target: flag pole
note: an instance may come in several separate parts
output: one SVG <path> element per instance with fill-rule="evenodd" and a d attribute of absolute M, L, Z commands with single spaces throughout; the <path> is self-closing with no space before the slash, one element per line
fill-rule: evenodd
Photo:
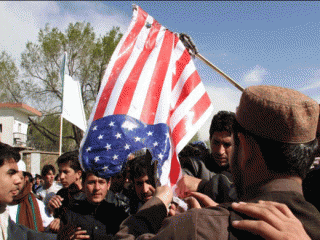
<path fill-rule="evenodd" d="M 238 89 L 243 92 L 244 90 L 245 89 L 241 86 L 225 73 L 217 67 L 215 66 L 209 61 L 200 54 L 198 53 L 194 55 L 198 58 L 198 59 L 202 61 L 210 67 L 216 71 L 225 78 L 233 85 Z"/>
<path fill-rule="evenodd" d="M 59 148 L 59 156 L 61 156 L 62 152 L 62 136 L 63 122 L 63 117 L 61 112 L 60 119 L 60 133 Z"/>
<path fill-rule="evenodd" d="M 62 152 L 62 145 L 63 123 L 63 118 L 62 114 L 63 110 L 63 101 L 62 99 L 61 106 L 60 123 L 60 131 L 59 148 L 59 156 L 61 156 Z M 62 98 L 63 100 L 63 96 L 64 86 L 63 88 L 64 82 L 64 76 L 65 72 L 66 64 L 67 53 L 65 51 L 64 56 L 62 61 L 62 65 L 60 69 L 60 76 L 62 83 Z"/>
<path fill-rule="evenodd" d="M 196 57 L 203 62 L 216 71 L 232 84 L 234 86 L 238 89 L 243 92 L 244 90 L 245 89 L 241 86 L 235 81 L 225 73 L 217 67 L 213 65 L 213 64 L 200 54 L 199 53 L 191 39 L 190 36 L 187 35 L 182 33 L 179 37 L 182 42 L 183 42 L 185 46 L 188 50 L 191 55 Z"/>

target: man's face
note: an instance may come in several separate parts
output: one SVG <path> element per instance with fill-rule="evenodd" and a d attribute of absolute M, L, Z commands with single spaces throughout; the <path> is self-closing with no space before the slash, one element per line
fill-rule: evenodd
<path fill-rule="evenodd" d="M 76 171 L 70 167 L 68 163 L 61 163 L 63 164 L 59 164 L 59 169 L 60 181 L 64 188 L 70 187 L 69 186 L 77 181 L 81 178 L 81 171 L 74 172 Z"/>
<path fill-rule="evenodd" d="M 19 171 L 18 174 L 21 180 L 22 181 L 18 184 L 19 190 L 20 192 L 22 190 L 25 184 L 25 180 L 26 181 L 23 175 L 23 172 L 21 171 Z"/>
<path fill-rule="evenodd" d="M 37 185 L 40 185 L 41 181 L 41 179 L 39 177 L 35 179 L 37 180 L 35 181 Z"/>
<path fill-rule="evenodd" d="M 1 205 L 5 204 L 5 205 L 10 203 L 13 201 L 13 197 L 19 192 L 19 186 L 17 186 L 21 183 L 21 179 L 18 173 L 18 168 L 17 164 L 14 159 L 10 159 L 10 160 L 4 162 L 4 163 L 0 168 L 0 203 Z"/>
<path fill-rule="evenodd" d="M 44 180 L 43 178 L 44 182 L 45 185 L 50 187 L 50 185 L 51 187 L 54 181 L 54 177 L 55 177 L 52 170 L 51 170 L 49 171 L 48 172 L 46 176 L 45 174 Z"/>
<path fill-rule="evenodd" d="M 88 174 L 90 175 L 86 177 L 85 184 L 85 192 L 87 200 L 91 203 L 92 203 L 96 204 L 101 202 L 106 196 L 111 184 L 111 181 L 107 182 L 107 180 L 103 178 L 100 178 L 96 176 L 93 174 Z"/>
<path fill-rule="evenodd" d="M 211 149 L 213 158 L 216 163 L 221 167 L 225 167 L 229 165 L 231 157 L 231 152 L 233 147 L 232 144 L 232 134 L 231 134 L 226 131 L 222 131 L 224 132 L 214 132 L 210 141 Z"/>
<path fill-rule="evenodd" d="M 136 193 L 138 197 L 142 202 L 146 202 L 151 199 L 154 194 L 155 190 L 155 189 L 151 184 L 148 176 L 146 175 L 143 176 L 138 178 L 135 178 L 134 181 L 134 185 Z"/>

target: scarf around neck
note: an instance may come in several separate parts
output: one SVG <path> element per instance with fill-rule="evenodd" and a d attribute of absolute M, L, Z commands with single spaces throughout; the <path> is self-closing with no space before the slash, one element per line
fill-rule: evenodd
<path fill-rule="evenodd" d="M 32 192 L 31 194 L 32 185 L 31 183 L 27 181 L 24 187 L 16 197 L 14 197 L 14 201 L 9 205 L 14 205 L 18 204 L 17 216 L 16 217 L 16 222 L 29 228 L 40 232 L 44 231 L 43 222 L 41 216 L 39 207 L 36 198 Z"/>

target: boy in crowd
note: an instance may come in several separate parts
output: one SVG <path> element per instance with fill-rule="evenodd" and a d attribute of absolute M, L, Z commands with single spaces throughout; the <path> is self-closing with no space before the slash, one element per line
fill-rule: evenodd
<path fill-rule="evenodd" d="M 106 201 L 106 196 L 110 188 L 111 182 L 111 178 L 107 179 L 101 178 L 97 172 L 86 172 L 84 175 L 83 184 L 85 199 L 81 200 L 75 202 L 71 209 L 67 210 L 61 218 L 62 225 L 64 226 L 58 235 L 67 236 L 70 234 L 76 239 L 86 238 L 95 239 L 107 239 L 111 237 L 119 230 L 119 226 L 124 219 L 128 216 L 124 209 Z M 81 228 L 80 234 L 76 235 L 76 236 L 70 233 L 67 226 L 73 226 Z"/>

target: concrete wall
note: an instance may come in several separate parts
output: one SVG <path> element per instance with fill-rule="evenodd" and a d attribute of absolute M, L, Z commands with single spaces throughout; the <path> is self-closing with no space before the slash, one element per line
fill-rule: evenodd
<path fill-rule="evenodd" d="M 56 161 L 59 156 L 59 152 L 47 152 L 35 151 L 27 150 L 25 151 L 21 151 L 22 156 L 22 160 L 25 162 L 26 166 L 26 170 L 34 175 L 37 174 L 41 175 L 41 171 L 44 165 L 49 164 L 53 164 L 51 165 L 55 166 L 56 172 L 57 175 L 58 171 L 58 166 L 56 165 Z"/>
<path fill-rule="evenodd" d="M 11 146 L 13 146 L 13 135 L 14 117 L 12 116 L 1 116 L 0 119 L 0 124 L 2 124 L 2 133 L 0 133 L 0 141 L 4 143 L 8 144 Z"/>

